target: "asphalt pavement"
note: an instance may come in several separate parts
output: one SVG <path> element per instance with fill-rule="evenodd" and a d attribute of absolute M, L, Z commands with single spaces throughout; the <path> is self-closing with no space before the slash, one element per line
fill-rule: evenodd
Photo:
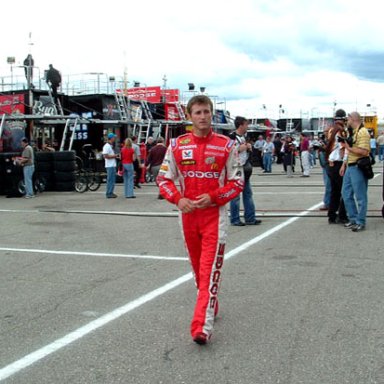
<path fill-rule="evenodd" d="M 16 384 L 89 383 L 172 383 L 333 384 L 363 384 L 384 383 L 384 221 L 381 215 L 382 201 L 382 164 L 375 166 L 376 177 L 369 182 L 369 204 L 367 230 L 355 234 L 341 225 L 329 225 L 324 211 L 319 211 L 324 191 L 320 166 L 313 167 L 311 178 L 287 178 L 279 165 L 274 165 L 272 174 L 263 174 L 259 168 L 254 169 L 252 183 L 258 218 L 263 220 L 260 226 L 230 227 L 220 295 L 220 310 L 211 342 L 203 347 L 192 342 L 188 329 L 197 293 L 184 249 L 175 207 L 163 200 L 157 200 L 157 186 L 149 184 L 135 190 L 137 199 L 124 199 L 122 184 L 116 187 L 117 199 L 105 199 L 105 184 L 97 192 L 45 192 L 32 199 L 0 197 L 0 382 Z"/>

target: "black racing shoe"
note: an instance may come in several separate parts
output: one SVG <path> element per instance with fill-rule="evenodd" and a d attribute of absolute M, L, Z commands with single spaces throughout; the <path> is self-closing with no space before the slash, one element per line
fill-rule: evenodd
<path fill-rule="evenodd" d="M 207 335 L 201 332 L 199 333 L 198 333 L 193 337 L 193 341 L 198 344 L 201 345 L 205 345 L 207 343 L 208 339 Z"/>

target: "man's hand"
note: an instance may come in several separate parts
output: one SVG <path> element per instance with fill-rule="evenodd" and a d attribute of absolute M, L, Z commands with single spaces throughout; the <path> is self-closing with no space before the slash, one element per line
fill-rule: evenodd
<path fill-rule="evenodd" d="M 342 178 L 344 176 L 346 168 L 346 163 L 345 165 L 344 161 L 339 171 L 339 174 Z"/>
<path fill-rule="evenodd" d="M 246 143 L 244 143 L 240 145 L 239 146 L 238 148 L 239 152 L 243 152 L 248 150 L 248 147 Z"/>
<path fill-rule="evenodd" d="M 194 202 L 189 199 L 185 198 L 181 198 L 178 203 L 178 207 L 182 213 L 189 213 L 194 211 L 196 208 L 196 206 Z"/>
<path fill-rule="evenodd" d="M 194 204 L 196 208 L 206 208 L 212 205 L 212 203 L 211 198 L 209 194 L 206 193 L 198 196 L 197 195 L 197 200 L 194 201 Z"/>

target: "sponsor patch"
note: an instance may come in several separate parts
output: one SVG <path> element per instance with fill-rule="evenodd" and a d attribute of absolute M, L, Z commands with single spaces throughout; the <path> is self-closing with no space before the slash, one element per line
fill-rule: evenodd
<path fill-rule="evenodd" d="M 179 163 L 182 165 L 195 165 L 196 163 L 196 161 L 194 160 L 184 160 Z"/>
<path fill-rule="evenodd" d="M 192 149 L 197 148 L 197 145 L 195 144 L 192 144 L 188 145 L 183 145 L 179 146 L 179 149 Z"/>
<path fill-rule="evenodd" d="M 207 164 L 211 164 L 215 163 L 215 157 L 208 157 L 205 159 L 205 163 Z"/>
<path fill-rule="evenodd" d="M 225 154 L 221 152 L 206 151 L 204 154 L 207 156 L 223 157 L 225 156 Z"/>
<path fill-rule="evenodd" d="M 218 170 L 219 169 L 219 165 L 217 163 L 213 163 L 212 165 L 211 163 L 211 170 Z"/>
<path fill-rule="evenodd" d="M 191 139 L 190 138 L 187 138 L 180 140 L 180 144 L 184 145 L 187 144 L 191 142 Z"/>
<path fill-rule="evenodd" d="M 234 140 L 230 140 L 227 145 L 228 150 L 229 149 L 234 145 L 235 141 Z"/>
<path fill-rule="evenodd" d="M 190 149 L 186 150 L 182 150 L 182 159 L 185 160 L 192 160 L 193 158 L 193 150 L 189 150 Z"/>
<path fill-rule="evenodd" d="M 161 171 L 166 172 L 170 169 L 169 168 L 168 165 L 164 164 L 162 164 L 160 168 Z"/>
<path fill-rule="evenodd" d="M 208 179 L 217 179 L 220 177 L 220 173 L 218 172 L 210 172 L 196 171 L 190 170 L 192 171 L 182 171 L 182 174 L 184 178 L 190 177 L 189 178 Z"/>
<path fill-rule="evenodd" d="M 217 146 L 209 144 L 207 144 L 206 148 L 215 150 L 223 152 L 225 151 L 225 147 Z"/>

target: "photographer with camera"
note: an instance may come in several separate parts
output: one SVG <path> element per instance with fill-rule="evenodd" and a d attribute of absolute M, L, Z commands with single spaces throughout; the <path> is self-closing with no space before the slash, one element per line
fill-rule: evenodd
<path fill-rule="evenodd" d="M 240 194 L 230 201 L 230 221 L 232 226 L 259 225 L 263 221 L 256 219 L 256 212 L 253 197 L 252 187 L 250 181 L 253 169 L 250 160 L 250 154 L 252 150 L 252 146 L 246 139 L 246 135 L 249 123 L 245 117 L 237 116 L 234 122 L 236 131 L 232 132 L 229 136 L 234 142 L 239 155 L 239 160 L 244 172 L 244 188 L 242 192 L 243 205 L 244 209 L 244 222 L 240 220 Z"/>
<path fill-rule="evenodd" d="M 345 149 L 343 144 L 342 144 L 346 137 L 345 123 L 346 113 L 343 109 L 338 109 L 335 114 L 333 126 L 328 131 L 328 140 L 325 148 L 326 166 L 327 173 L 330 180 L 331 186 L 330 202 L 328 212 L 328 220 L 329 224 L 341 223 L 346 224 L 348 220 L 343 200 L 341 196 L 343 181 L 344 168 Z"/>
<path fill-rule="evenodd" d="M 358 112 L 353 112 L 348 115 L 347 125 L 349 133 L 349 138 L 342 144 L 345 148 L 348 154 L 346 165 L 344 164 L 340 171 L 344 176 L 342 191 L 342 195 L 349 220 L 349 223 L 345 224 L 346 228 L 350 228 L 353 232 L 358 232 L 365 229 L 368 200 L 367 192 L 368 186 L 368 178 L 358 166 L 359 159 L 369 157 L 370 149 L 370 136 L 368 131 L 362 123 L 361 117 Z"/>

